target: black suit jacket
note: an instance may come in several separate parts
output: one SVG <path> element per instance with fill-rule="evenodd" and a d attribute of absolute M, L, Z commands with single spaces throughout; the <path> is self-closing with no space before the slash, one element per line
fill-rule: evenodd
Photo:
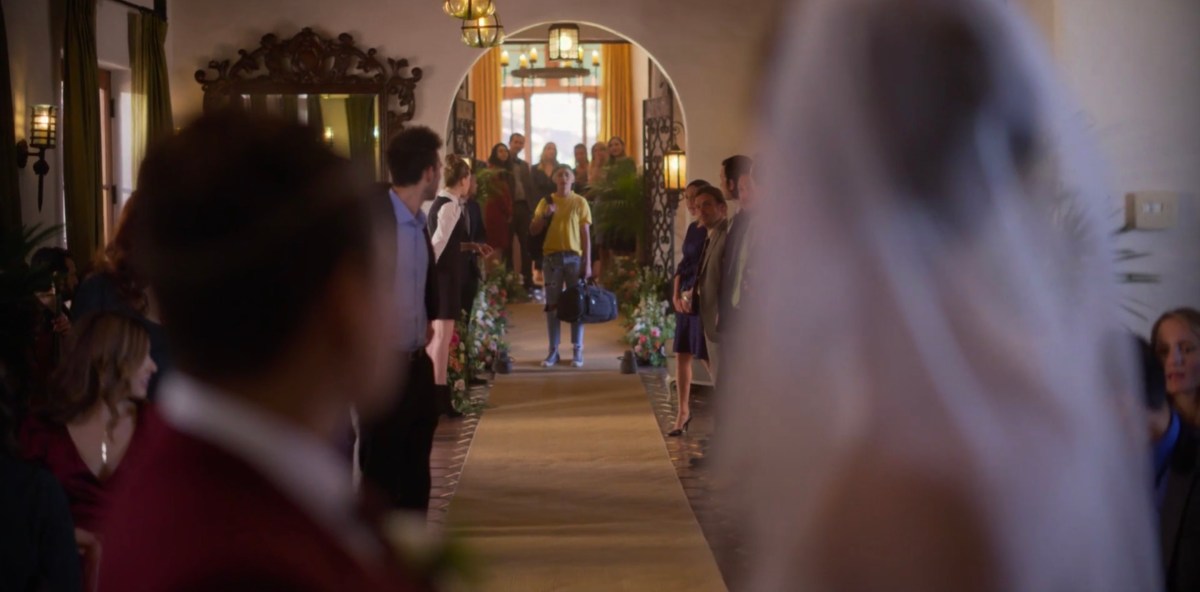
<path fill-rule="evenodd" d="M 466 201 L 466 211 L 469 221 L 469 242 L 482 244 L 487 242 L 482 211 L 478 201 L 472 198 Z M 482 275 L 478 260 L 478 255 L 474 252 L 470 252 L 464 258 L 467 266 L 468 282 L 481 280 Z M 470 289 L 471 295 L 469 299 L 473 299 L 474 289 Z"/>
<path fill-rule="evenodd" d="M 1185 425 L 1181 431 L 1168 468 L 1167 485 L 1160 516 L 1161 525 L 1161 545 L 1168 591 L 1200 591 L 1200 489 L 1197 485 L 1197 479 L 1200 474 L 1198 463 L 1200 459 L 1200 436 L 1195 429 Z"/>
<path fill-rule="evenodd" d="M 385 244 L 393 246 L 397 245 L 397 225 L 395 211 L 390 193 L 391 186 L 383 183 L 377 192 L 376 198 L 372 200 L 375 211 L 374 216 L 378 224 L 378 230 L 386 240 Z M 427 228 L 425 237 L 426 251 L 423 255 L 429 260 L 424 288 L 427 319 L 435 319 L 437 310 L 437 296 L 435 274 L 435 258 Z M 422 256 L 418 253 L 409 253 L 397 251 L 394 256 L 398 259 L 405 257 Z"/>

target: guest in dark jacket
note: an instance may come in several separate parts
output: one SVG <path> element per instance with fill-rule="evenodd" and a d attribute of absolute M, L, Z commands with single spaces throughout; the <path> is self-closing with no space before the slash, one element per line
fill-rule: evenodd
<path fill-rule="evenodd" d="M 1200 591 L 1200 483 L 1196 482 L 1200 474 L 1200 363 L 1200 311 L 1183 308 L 1168 312 L 1158 319 L 1152 330 L 1152 346 L 1164 368 L 1167 395 L 1182 425 L 1167 466 L 1160 516 L 1161 524 L 1161 543 L 1168 592 Z"/>
<path fill-rule="evenodd" d="M 80 556 L 76 546 L 76 538 L 66 496 L 54 476 L 38 464 L 20 459 L 13 435 L 13 419 L 6 405 L 0 401 L 0 589 L 16 592 L 78 592 L 83 589 Z"/>
<path fill-rule="evenodd" d="M 365 422 L 394 406 L 396 391 L 396 293 L 405 283 L 396 278 L 396 234 L 382 235 L 390 210 L 386 193 L 374 195 L 351 163 L 337 156 L 305 127 L 228 112 L 205 115 L 149 151 L 140 171 L 139 186 L 146 209 L 146 249 L 138 251 L 139 269 L 144 269 L 171 338 L 177 370 L 163 382 L 158 408 L 163 421 L 150 422 L 145 453 L 132 460 L 138 478 L 123 485 L 111 506 L 103 536 L 100 590 L 155 592 L 186 590 L 408 591 L 426 588 L 386 537 L 377 506 L 359 501 L 349 480 L 351 466 L 333 447 L 351 405 Z M 422 228 L 417 230 L 418 247 L 427 249 Z"/>
<path fill-rule="evenodd" d="M 76 293 L 72 309 L 72 318 L 78 320 L 89 314 L 99 312 L 115 312 L 128 315 L 136 319 L 150 336 L 150 354 L 158 369 L 149 386 L 149 401 L 155 399 L 160 379 L 171 369 L 166 336 L 160 321 L 156 303 L 144 277 L 131 262 L 132 255 L 145 248 L 142 232 L 144 214 L 139 194 L 135 192 L 125 203 L 117 230 L 112 240 L 99 255 L 95 271 L 81 283 Z"/>

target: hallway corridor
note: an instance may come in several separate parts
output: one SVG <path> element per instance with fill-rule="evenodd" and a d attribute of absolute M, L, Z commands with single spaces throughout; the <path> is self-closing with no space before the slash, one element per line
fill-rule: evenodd
<path fill-rule="evenodd" d="M 538 366 L 545 353 L 545 321 L 538 304 L 512 306 L 513 326 L 509 336 L 516 364 L 514 374 L 498 377 L 491 391 L 490 404 L 479 423 L 447 521 L 450 528 L 485 559 L 485 590 L 506 591 L 582 590 L 681 591 L 725 590 L 719 571 L 674 470 L 649 402 L 638 377 L 617 373 L 621 330 L 617 322 L 586 328 L 586 367 L 572 370 L 566 362 L 549 371 Z M 560 350 L 569 361 L 570 345 Z"/>

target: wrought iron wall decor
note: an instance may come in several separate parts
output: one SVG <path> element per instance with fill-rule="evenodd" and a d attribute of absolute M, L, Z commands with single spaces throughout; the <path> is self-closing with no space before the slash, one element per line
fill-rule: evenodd
<path fill-rule="evenodd" d="M 664 155 L 671 147 L 674 136 L 673 94 L 669 92 L 666 96 L 644 100 L 643 161 L 644 171 L 643 178 L 646 196 L 646 219 L 650 222 L 646 226 L 644 264 L 652 265 L 660 271 L 669 274 L 675 269 L 675 221 L 678 198 L 670 193 L 665 186 L 663 173 Z"/>
<path fill-rule="evenodd" d="M 203 87 L 205 111 L 242 103 L 232 100 L 246 94 L 252 97 L 272 94 L 287 95 L 317 93 L 340 94 L 373 94 L 378 96 L 379 111 L 387 115 L 381 118 L 380 138 L 385 140 L 399 131 L 415 116 L 415 88 L 422 76 L 421 68 L 410 67 L 407 59 L 380 58 L 375 48 L 360 48 L 350 34 L 342 33 L 335 39 L 326 38 L 306 27 L 293 37 L 282 39 L 274 34 L 264 35 L 256 49 L 238 51 L 239 57 L 231 63 L 230 59 L 209 61 L 207 69 L 216 72 L 212 75 L 202 69 L 195 72 L 195 78 Z"/>

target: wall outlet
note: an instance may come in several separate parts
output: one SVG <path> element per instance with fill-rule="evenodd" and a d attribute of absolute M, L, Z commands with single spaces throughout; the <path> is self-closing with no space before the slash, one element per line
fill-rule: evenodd
<path fill-rule="evenodd" d="M 1178 215 L 1180 194 L 1176 192 L 1160 191 L 1142 191 L 1127 194 L 1125 206 L 1126 214 L 1126 227 L 1130 229 L 1143 230 L 1161 230 L 1171 228 L 1175 225 Z"/>

